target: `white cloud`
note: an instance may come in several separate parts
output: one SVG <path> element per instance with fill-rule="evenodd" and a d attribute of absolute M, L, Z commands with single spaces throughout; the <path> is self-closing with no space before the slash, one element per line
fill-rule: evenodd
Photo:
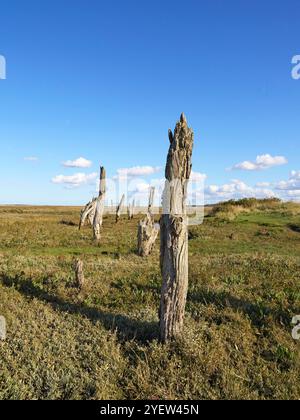
<path fill-rule="evenodd" d="M 35 162 L 39 160 L 38 157 L 34 156 L 30 156 L 28 157 L 24 157 L 24 161 Z"/>
<path fill-rule="evenodd" d="M 190 181 L 199 182 L 197 181 L 203 182 L 207 179 L 207 175 L 202 173 L 192 171 L 191 174 Z"/>
<path fill-rule="evenodd" d="M 256 185 L 256 187 L 261 188 L 267 188 L 271 186 L 272 184 L 269 182 L 258 182 Z"/>
<path fill-rule="evenodd" d="M 92 161 L 86 159 L 82 157 L 79 158 L 74 160 L 69 160 L 63 163 L 64 166 L 70 168 L 90 168 L 92 165 Z"/>
<path fill-rule="evenodd" d="M 277 190 L 287 191 L 291 190 L 290 191 L 300 190 L 300 171 L 292 171 L 291 173 L 288 181 L 282 181 L 275 185 Z"/>
<path fill-rule="evenodd" d="M 203 201 L 203 194 L 206 203 L 214 203 L 222 201 L 226 201 L 231 199 L 256 198 L 260 199 L 277 197 L 286 200 L 300 201 L 300 170 L 291 172 L 289 180 L 277 183 L 267 182 L 258 182 L 255 186 L 249 185 L 245 182 L 238 179 L 234 179 L 227 183 L 221 184 L 212 184 L 205 187 L 204 181 L 207 179 L 207 175 L 197 172 L 192 172 L 191 177 L 191 181 L 189 184 L 188 199 L 190 203 L 200 205 Z M 156 186 L 156 196 L 157 204 L 160 204 L 161 197 L 164 187 L 165 179 L 154 179 L 149 183 L 132 177 L 129 181 L 129 197 L 134 196 L 137 200 L 141 200 L 144 204 L 147 203 L 150 186 Z"/>
<path fill-rule="evenodd" d="M 76 173 L 78 174 L 70 175 L 71 176 L 60 175 L 56 176 L 52 179 L 52 183 L 56 184 L 60 184 L 64 185 L 68 187 L 74 187 L 74 188 L 87 184 L 91 182 L 94 182 L 98 175 L 97 173 L 88 174 L 80 173 Z"/>
<path fill-rule="evenodd" d="M 245 161 L 237 164 L 232 167 L 231 170 L 238 170 L 255 171 L 268 169 L 272 167 L 284 165 L 288 163 L 288 160 L 283 156 L 274 156 L 274 157 L 269 154 L 268 154 L 258 156 L 257 157 L 255 161 Z"/>
<path fill-rule="evenodd" d="M 288 191 L 288 196 L 291 197 L 300 198 L 300 189 L 298 190 Z"/>
<path fill-rule="evenodd" d="M 144 193 L 148 194 L 150 189 L 150 184 L 146 183 L 138 183 L 133 191 L 134 194 L 144 194 Z"/>
<path fill-rule="evenodd" d="M 122 168 L 117 171 L 119 177 L 129 177 L 148 176 L 157 173 L 161 171 L 161 167 L 145 166 L 135 166 L 137 167 L 127 168 Z"/>
<path fill-rule="evenodd" d="M 134 199 L 138 202 L 143 205 L 148 205 L 149 193 L 151 187 L 155 187 L 155 191 L 154 202 L 156 206 L 161 205 L 161 199 L 165 184 L 165 179 L 154 179 L 148 183 L 138 179 L 132 178 L 128 185 L 128 195 L 131 200 Z"/>
<path fill-rule="evenodd" d="M 283 200 L 296 201 L 300 201 L 300 171 L 292 171 L 290 177 L 287 181 L 282 181 L 277 183 L 263 182 L 258 183 L 254 186 L 248 186 L 245 182 L 238 180 L 232 180 L 231 182 L 221 185 L 210 185 L 205 188 L 205 202 L 215 202 L 226 201 L 231 199 L 252 198 L 259 198 L 257 199 L 277 197 Z"/>
<path fill-rule="evenodd" d="M 300 202 L 300 188 L 299 190 L 295 190 L 281 191 L 282 197 L 283 200 L 290 201 Z"/>
<path fill-rule="evenodd" d="M 232 180 L 231 182 L 226 184 L 220 185 L 211 185 L 205 188 L 205 195 L 206 201 L 212 202 L 225 201 L 232 199 L 251 198 L 268 198 L 277 196 L 272 189 L 252 187 L 248 185 L 244 182 L 239 180 Z"/>
<path fill-rule="evenodd" d="M 165 184 L 165 179 L 152 179 L 150 183 L 144 182 L 137 182 L 134 180 L 130 183 L 128 187 L 128 191 L 132 194 L 144 194 L 148 197 L 149 192 L 151 187 L 155 187 L 156 194 L 162 194 Z"/>

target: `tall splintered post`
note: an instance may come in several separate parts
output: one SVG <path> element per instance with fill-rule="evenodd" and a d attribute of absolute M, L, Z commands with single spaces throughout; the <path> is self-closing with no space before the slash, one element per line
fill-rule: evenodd
<path fill-rule="evenodd" d="M 103 166 L 100 169 L 100 180 L 99 195 L 97 200 L 93 224 L 94 240 L 95 238 L 98 242 L 101 238 L 101 229 L 103 222 L 104 207 L 105 203 L 106 185 L 106 172 Z"/>
<path fill-rule="evenodd" d="M 188 127 L 186 117 L 182 114 L 180 120 L 177 124 L 174 133 L 169 129 L 170 148 L 167 159 L 166 170 L 166 180 L 165 189 L 163 195 L 163 214 L 161 218 L 161 268 L 163 280 L 161 296 L 160 311 L 160 338 L 162 342 L 174 339 L 182 333 L 184 321 L 185 310 L 188 287 L 188 221 L 186 208 L 187 192 L 188 183 L 191 173 L 192 165 L 191 163 L 194 139 L 193 131 Z"/>

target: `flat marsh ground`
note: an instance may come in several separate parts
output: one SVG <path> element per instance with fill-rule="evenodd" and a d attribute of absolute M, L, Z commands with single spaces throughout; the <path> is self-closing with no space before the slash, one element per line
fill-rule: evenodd
<path fill-rule="evenodd" d="M 222 220 L 214 216 L 206 217 L 203 225 L 191 228 L 189 236 L 190 274 L 185 330 L 183 337 L 177 341 L 164 346 L 158 342 L 158 312 L 161 282 L 159 263 L 159 240 L 152 255 L 144 260 L 136 255 L 137 224 L 141 216 L 136 216 L 132 222 L 125 215 L 117 226 L 112 216 L 105 216 L 102 243 L 98 246 L 93 242 L 91 229 L 87 227 L 78 232 L 79 208 L 49 207 L 0 207 L 0 312 L 7 320 L 7 340 L 0 343 L 0 399 L 300 399 L 300 342 L 292 339 L 292 318 L 300 313 L 300 206 L 293 205 L 293 211 L 278 209 L 240 213 L 231 221 Z M 74 288 L 74 258 L 83 258 L 87 284 L 81 292 Z"/>

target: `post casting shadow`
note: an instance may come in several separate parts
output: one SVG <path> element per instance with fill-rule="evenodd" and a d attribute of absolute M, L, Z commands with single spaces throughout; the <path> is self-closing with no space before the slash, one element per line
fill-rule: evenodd
<path fill-rule="evenodd" d="M 101 323 L 106 330 L 116 332 L 118 340 L 122 342 L 133 339 L 142 344 L 145 344 L 150 341 L 158 339 L 159 335 L 158 327 L 158 323 L 154 322 L 149 322 L 132 319 L 124 315 L 118 315 L 93 308 L 90 307 L 84 303 L 74 303 L 66 301 L 57 296 L 39 288 L 31 279 L 26 279 L 18 277 L 11 277 L 4 275 L 0 275 L 0 282 L 7 287 L 15 287 L 18 292 L 29 298 L 35 298 L 43 302 L 50 304 L 55 311 L 72 314 L 78 314 L 89 319 L 92 322 L 96 324 Z"/>

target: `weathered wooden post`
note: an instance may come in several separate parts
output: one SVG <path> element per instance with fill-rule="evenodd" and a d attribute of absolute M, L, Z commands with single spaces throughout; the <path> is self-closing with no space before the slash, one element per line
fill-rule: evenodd
<path fill-rule="evenodd" d="M 75 261 L 75 285 L 78 289 L 82 289 L 84 287 L 85 281 L 83 269 L 83 262 L 79 259 Z"/>
<path fill-rule="evenodd" d="M 128 204 L 127 209 L 128 220 L 131 220 L 131 206 L 132 205 Z"/>
<path fill-rule="evenodd" d="M 93 207 L 91 211 L 88 216 L 88 222 L 90 226 L 93 226 L 94 219 L 96 210 L 97 200 L 98 199 L 95 199 Z"/>
<path fill-rule="evenodd" d="M 186 301 L 188 288 L 188 221 L 186 208 L 187 192 L 188 183 L 191 173 L 192 165 L 191 163 L 194 139 L 193 131 L 188 127 L 186 117 L 182 114 L 180 120 L 177 124 L 174 133 L 169 129 L 170 148 L 167 159 L 166 170 L 166 183 L 163 198 L 163 214 L 161 218 L 161 268 L 163 280 L 161 296 L 160 311 L 160 338 L 162 342 L 174 339 L 182 333 L 184 321 Z"/>
<path fill-rule="evenodd" d="M 81 212 L 81 214 L 79 226 L 79 230 L 83 227 L 87 219 L 88 219 L 91 225 L 93 225 L 93 223 L 96 207 L 97 202 L 97 198 L 95 198 L 90 202 L 89 202 Z"/>
<path fill-rule="evenodd" d="M 6 319 L 2 316 L 0 316 L 0 341 L 5 341 L 6 339 Z"/>
<path fill-rule="evenodd" d="M 132 220 L 134 217 L 135 201 L 134 199 L 133 202 L 130 204 L 129 202 L 127 210 L 128 216 L 128 220 Z"/>
<path fill-rule="evenodd" d="M 120 219 L 122 210 L 124 203 L 125 199 L 125 195 L 123 195 L 120 202 L 118 208 L 117 206 L 116 217 L 116 223 L 118 223 Z"/>
<path fill-rule="evenodd" d="M 151 188 L 149 195 L 149 201 L 148 212 L 145 219 L 141 220 L 138 227 L 138 255 L 144 257 L 150 255 L 152 251 L 159 232 L 159 227 L 154 224 L 154 219 L 152 213 L 153 200 L 155 191 L 155 188 Z"/>
<path fill-rule="evenodd" d="M 106 172 L 103 166 L 100 169 L 100 179 L 99 194 L 98 198 L 96 202 L 96 206 L 94 218 L 93 223 L 94 238 L 98 241 L 101 239 L 101 229 L 103 222 L 104 207 L 105 203 L 106 185 Z"/>
<path fill-rule="evenodd" d="M 145 257 L 150 255 L 153 249 L 156 240 L 159 233 L 159 226 L 155 225 L 152 218 L 149 212 L 144 220 L 140 221 L 138 228 L 138 256 Z"/>

